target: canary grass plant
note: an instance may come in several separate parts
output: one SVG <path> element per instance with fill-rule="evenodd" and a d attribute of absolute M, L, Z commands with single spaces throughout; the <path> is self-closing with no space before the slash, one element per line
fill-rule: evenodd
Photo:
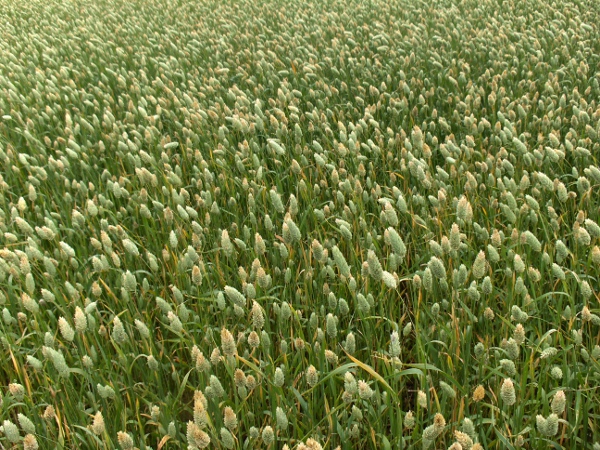
<path fill-rule="evenodd" d="M 0 447 L 8 449 L 443 449 L 600 449 L 600 379 L 600 5 L 597 1 L 419 0 L 324 1 L 0 0 Z"/>

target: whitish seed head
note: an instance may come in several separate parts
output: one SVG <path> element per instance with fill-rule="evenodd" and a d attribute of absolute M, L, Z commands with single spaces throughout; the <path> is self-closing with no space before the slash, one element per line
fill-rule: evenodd
<path fill-rule="evenodd" d="M 214 397 L 217 398 L 222 398 L 225 394 L 225 392 L 220 381 L 215 375 L 211 375 L 210 378 L 209 386 Z"/>
<path fill-rule="evenodd" d="M 188 445 L 197 448 L 202 449 L 206 448 L 210 444 L 211 440 L 208 434 L 203 431 L 200 427 L 196 425 L 193 421 L 189 421 L 187 425 L 187 430 L 186 434 Z"/>
<path fill-rule="evenodd" d="M 441 430 L 446 426 L 446 422 L 442 414 L 438 413 L 434 416 L 434 424 L 433 424 L 436 429 L 437 430 Z"/>
<path fill-rule="evenodd" d="M 500 395 L 505 404 L 509 406 L 514 405 L 516 401 L 516 395 L 513 382 L 510 378 L 505 378 L 501 387 Z"/>
<path fill-rule="evenodd" d="M 124 344 L 128 339 L 127 335 L 122 322 L 118 316 L 115 316 L 113 320 L 113 329 L 111 335 L 114 340 L 117 344 Z"/>
<path fill-rule="evenodd" d="M 262 309 L 259 304 L 255 301 L 254 300 L 253 305 L 251 312 L 251 317 L 254 328 L 260 330 L 264 325 L 265 321 Z"/>
<path fill-rule="evenodd" d="M 123 275 L 123 287 L 129 292 L 135 292 L 137 289 L 137 282 L 135 277 L 128 269 Z"/>
<path fill-rule="evenodd" d="M 519 357 L 520 351 L 519 345 L 517 343 L 513 338 L 510 338 L 509 340 L 504 343 L 503 347 L 506 352 L 507 357 L 512 360 L 516 360 Z"/>
<path fill-rule="evenodd" d="M 387 287 L 391 289 L 395 289 L 397 287 L 397 283 L 398 283 L 397 279 L 394 275 L 387 271 L 383 271 L 381 276 L 384 283 Z"/>
<path fill-rule="evenodd" d="M 344 385 L 345 391 L 352 395 L 356 394 L 358 391 L 358 385 L 354 377 L 351 372 L 346 372 L 344 376 Z"/>
<path fill-rule="evenodd" d="M 147 326 L 141 321 L 137 319 L 136 319 L 134 323 L 140 334 L 143 339 L 148 339 L 150 336 L 150 332 Z"/>
<path fill-rule="evenodd" d="M 195 391 L 194 396 L 194 410 L 193 408 L 194 423 L 199 427 L 203 428 L 208 422 L 208 414 L 206 410 L 207 406 L 207 399 L 201 391 Z"/>
<path fill-rule="evenodd" d="M 367 260 L 368 264 L 368 268 L 370 276 L 377 281 L 381 280 L 383 274 L 383 270 L 380 262 L 377 256 L 373 250 L 368 250 L 368 256 Z"/>
<path fill-rule="evenodd" d="M 443 381 L 440 381 L 440 386 L 445 395 L 446 395 L 450 398 L 455 398 L 456 396 L 456 392 L 452 386 Z"/>
<path fill-rule="evenodd" d="M 251 391 L 256 388 L 257 384 L 257 382 L 256 378 L 252 375 L 248 375 L 246 379 L 246 387 Z"/>
<path fill-rule="evenodd" d="M 52 405 L 48 405 L 45 409 L 43 414 L 42 415 L 43 419 L 47 421 L 53 421 L 56 416 L 54 407 Z"/>
<path fill-rule="evenodd" d="M 582 298 L 583 296 L 584 301 L 588 301 L 593 294 L 592 290 L 588 282 L 584 280 L 583 279 L 580 283 L 580 287 Z"/>
<path fill-rule="evenodd" d="M 317 384 L 318 380 L 318 373 L 316 369 L 313 365 L 309 366 L 309 367 L 306 372 L 306 378 L 307 382 L 310 387 L 314 387 Z"/>
<path fill-rule="evenodd" d="M 485 275 L 486 267 L 486 259 L 484 251 L 480 251 L 477 256 L 473 264 L 472 271 L 473 276 L 477 279 L 481 278 Z"/>
<path fill-rule="evenodd" d="M 264 268 L 260 267 L 259 267 L 256 272 L 256 276 L 258 284 L 262 289 L 268 289 L 271 283 L 270 277 L 266 272 Z"/>
<path fill-rule="evenodd" d="M 563 373 L 561 368 L 557 366 L 553 366 L 550 372 L 551 377 L 557 380 L 561 380 L 563 376 Z"/>
<path fill-rule="evenodd" d="M 455 438 L 457 442 L 461 447 L 461 448 L 468 449 L 466 450 L 471 449 L 473 445 L 473 441 L 470 436 L 466 433 L 456 430 L 455 429 L 454 434 Z"/>
<path fill-rule="evenodd" d="M 160 407 L 156 405 L 153 405 L 151 408 L 151 413 L 150 411 L 151 419 L 154 422 L 158 422 L 160 418 Z"/>
<path fill-rule="evenodd" d="M 417 396 L 417 402 L 421 408 L 426 409 L 427 409 L 427 397 L 425 392 L 421 390 L 419 390 Z"/>
<path fill-rule="evenodd" d="M 237 369 L 234 373 L 234 382 L 237 388 L 238 387 L 246 387 L 246 377 L 244 373 L 241 369 Z"/>
<path fill-rule="evenodd" d="M 183 326 L 180 319 L 179 318 L 173 311 L 169 311 L 167 315 L 168 321 L 169 319 L 169 324 L 171 328 L 175 333 L 179 333 L 183 330 Z"/>
<path fill-rule="evenodd" d="M 94 281 L 92 285 L 92 294 L 96 297 L 100 297 L 102 294 L 102 289 L 98 283 L 99 282 Z"/>
<path fill-rule="evenodd" d="M 64 317 L 60 317 L 58 321 L 58 326 L 61 334 L 63 338 L 69 342 L 73 340 L 75 336 L 75 332 L 74 331 L 70 325 Z"/>
<path fill-rule="evenodd" d="M 18 413 L 17 416 L 18 421 L 21 428 L 26 434 L 35 434 L 35 426 L 31 420 L 28 417 L 21 413 Z"/>
<path fill-rule="evenodd" d="M 359 380 L 358 385 L 358 391 L 360 398 L 364 400 L 368 400 L 372 397 L 374 393 L 370 386 L 364 381 L 363 380 Z"/>
<path fill-rule="evenodd" d="M 276 414 L 277 428 L 280 430 L 286 430 L 288 426 L 289 423 L 285 412 L 281 407 L 277 407 L 276 410 Z"/>
<path fill-rule="evenodd" d="M 513 259 L 513 264 L 514 270 L 518 273 L 523 273 L 525 270 L 525 265 L 520 255 L 516 253 Z"/>
<path fill-rule="evenodd" d="M 19 431 L 17 427 L 14 423 L 9 420 L 4 420 L 3 425 L 3 431 L 5 436 L 8 441 L 14 444 L 20 441 L 20 435 Z"/>
<path fill-rule="evenodd" d="M 269 445 L 274 441 L 275 435 L 274 437 L 274 432 L 271 426 L 267 426 L 263 429 L 262 433 L 262 437 L 264 444 L 268 446 Z"/>
<path fill-rule="evenodd" d="M 430 267 L 426 267 L 423 273 L 423 286 L 426 292 L 431 292 L 433 288 L 433 273 Z M 412 279 L 414 283 L 417 279 L 418 275 L 414 275 L 416 276 Z M 418 278 L 419 284 L 420 282 L 420 278 Z"/>
<path fill-rule="evenodd" d="M 87 327 L 87 320 L 86 316 L 84 312 L 80 307 L 76 307 L 75 315 L 74 316 L 75 328 L 78 332 L 82 333 L 86 331 Z"/>
<path fill-rule="evenodd" d="M 248 339 L 248 344 L 253 348 L 257 348 L 260 344 L 260 339 L 256 331 L 253 331 L 249 334 Z"/>
<path fill-rule="evenodd" d="M 117 434 L 117 440 L 119 444 L 122 448 L 124 450 L 132 450 L 134 447 L 134 443 L 132 438 L 129 434 L 125 432 L 119 431 Z"/>
<path fill-rule="evenodd" d="M 595 245 L 591 251 L 592 260 L 596 265 L 600 265 L 600 247 L 596 246 Z"/>
<path fill-rule="evenodd" d="M 551 409 L 553 413 L 558 415 L 562 415 L 565 409 L 566 403 L 566 398 L 565 394 L 563 390 L 559 390 L 555 394 L 551 403 Z"/>
<path fill-rule="evenodd" d="M 16 400 L 20 402 L 24 399 L 25 393 L 25 389 L 22 384 L 16 383 L 10 383 L 8 387 L 10 393 Z"/>
<path fill-rule="evenodd" d="M 592 314 L 588 307 L 587 306 L 583 306 L 581 313 L 581 320 L 584 322 L 588 322 L 592 320 Z"/>
<path fill-rule="evenodd" d="M 24 437 L 23 442 L 23 450 L 38 450 L 39 446 L 36 438 L 34 434 L 28 434 Z"/>
<path fill-rule="evenodd" d="M 394 357 L 398 357 L 400 354 L 401 350 L 400 341 L 398 333 L 396 331 L 392 332 L 391 337 L 389 349 L 390 356 Z"/>
<path fill-rule="evenodd" d="M 360 409 L 360 408 L 353 404 L 351 412 L 352 416 L 355 421 L 360 421 L 363 419 L 363 415 L 361 410 Z"/>
<path fill-rule="evenodd" d="M 147 358 L 147 364 L 149 368 L 151 371 L 155 371 L 159 369 L 159 364 L 155 357 L 152 355 L 148 355 Z"/>
<path fill-rule="evenodd" d="M 99 410 L 95 415 L 93 420 L 92 427 L 91 427 L 94 434 L 98 435 L 102 435 L 104 433 L 105 429 L 105 424 L 104 419 L 102 414 Z"/>
<path fill-rule="evenodd" d="M 518 345 L 522 345 L 524 343 L 525 339 L 525 330 L 522 324 L 520 322 L 515 328 L 513 337 L 515 341 Z"/>
<path fill-rule="evenodd" d="M 27 294 L 23 292 L 21 295 L 21 301 L 25 309 L 33 314 L 35 314 L 39 311 L 39 307 L 38 303 Z"/>
<path fill-rule="evenodd" d="M 340 274 L 347 278 L 350 277 L 350 268 L 346 260 L 341 252 L 337 246 L 333 246 L 332 251 L 334 261 L 340 272 Z"/>
<path fill-rule="evenodd" d="M 462 431 L 472 438 L 474 438 L 476 434 L 474 424 L 472 420 L 466 417 L 463 421 L 462 427 Z"/>
<path fill-rule="evenodd" d="M 546 419 L 542 421 L 538 421 L 537 415 L 536 420 L 540 433 L 545 436 L 552 437 L 556 435 L 558 431 L 559 420 L 557 414 L 552 413 Z"/>
<path fill-rule="evenodd" d="M 405 416 L 404 420 L 404 424 L 407 429 L 410 429 L 414 428 L 415 424 L 415 419 L 414 415 L 412 411 L 408 411 Z"/>
<path fill-rule="evenodd" d="M 344 343 L 344 349 L 350 354 L 354 354 L 356 349 L 356 341 L 354 333 L 350 332 L 349 332 Z"/>
<path fill-rule="evenodd" d="M 237 417 L 235 413 L 231 407 L 225 407 L 224 412 L 224 423 L 227 428 L 231 431 L 232 431 L 236 429 L 238 425 Z"/>
<path fill-rule="evenodd" d="M 237 353 L 237 349 L 235 341 L 233 336 L 225 327 L 221 331 L 221 347 L 225 356 L 233 356 Z"/>
<path fill-rule="evenodd" d="M 334 339 L 337 335 L 337 325 L 334 314 L 329 313 L 327 316 L 326 321 L 326 329 L 328 337 Z"/>
<path fill-rule="evenodd" d="M 314 239 L 312 242 L 311 247 L 313 255 L 317 261 L 323 262 L 325 254 L 324 253 L 324 249 L 322 245 L 320 244 L 318 240 Z"/>
<path fill-rule="evenodd" d="M 225 428 L 221 428 L 220 432 L 221 438 L 221 442 L 226 449 L 233 449 L 235 445 L 235 440 L 233 436 L 230 431 Z"/>

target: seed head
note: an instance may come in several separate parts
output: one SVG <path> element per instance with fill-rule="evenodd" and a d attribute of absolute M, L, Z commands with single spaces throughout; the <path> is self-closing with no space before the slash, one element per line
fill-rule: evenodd
<path fill-rule="evenodd" d="M 469 435 L 463 432 L 456 430 L 455 429 L 454 434 L 455 438 L 458 444 L 460 445 L 461 449 L 469 450 L 472 449 L 473 443 L 473 441 Z"/>
<path fill-rule="evenodd" d="M 332 250 L 333 257 L 337 267 L 341 275 L 347 278 L 350 277 L 350 269 L 347 262 L 338 247 L 334 246 Z"/>
<path fill-rule="evenodd" d="M 99 436 L 103 434 L 105 430 L 105 424 L 104 419 L 102 413 L 99 411 L 95 414 L 93 422 L 91 429 L 92 428 L 93 433 Z"/>
<path fill-rule="evenodd" d="M 259 304 L 255 301 L 254 300 L 253 305 L 251 312 L 251 317 L 254 329 L 261 330 L 264 325 L 265 321 L 262 309 Z"/>
<path fill-rule="evenodd" d="M 281 407 L 277 407 L 276 409 L 276 413 L 277 429 L 282 430 L 286 430 L 289 424 L 286 413 L 285 412 Z"/>
<path fill-rule="evenodd" d="M 35 434 L 35 426 L 31 420 L 28 417 L 21 413 L 17 413 L 17 417 L 19 424 L 24 432 L 27 434 Z"/>
<path fill-rule="evenodd" d="M 129 434 L 125 432 L 119 431 L 117 434 L 117 439 L 119 444 L 122 448 L 124 450 L 133 450 L 134 446 L 134 444 L 133 440 Z"/>
<path fill-rule="evenodd" d="M 314 387 L 317 384 L 318 380 L 318 373 L 316 369 L 312 364 L 307 370 L 306 373 L 306 380 L 310 387 Z"/>
<path fill-rule="evenodd" d="M 235 440 L 233 436 L 230 431 L 225 428 L 221 428 L 220 433 L 221 437 L 221 441 L 224 447 L 228 449 L 233 449 L 235 445 Z"/>
<path fill-rule="evenodd" d="M 381 280 L 383 274 L 383 270 L 380 262 L 377 256 L 373 250 L 368 250 L 368 256 L 367 260 L 369 273 L 372 278 L 377 281 Z"/>
<path fill-rule="evenodd" d="M 15 444 L 20 441 L 20 435 L 19 431 L 17 427 L 14 423 L 9 420 L 4 420 L 3 424 L 3 428 L 4 434 L 9 442 Z"/>
<path fill-rule="evenodd" d="M 351 355 L 355 353 L 356 347 L 356 342 L 354 334 L 351 331 L 347 336 L 344 345 L 344 349 Z"/>
<path fill-rule="evenodd" d="M 252 375 L 248 375 L 246 379 L 246 385 L 249 391 L 250 390 L 251 391 L 256 388 L 257 384 L 257 382 L 256 378 Z"/>
<path fill-rule="evenodd" d="M 326 321 L 326 328 L 327 334 L 330 339 L 334 339 L 337 335 L 337 325 L 335 317 L 330 312 L 327 316 Z"/>
<path fill-rule="evenodd" d="M 452 386 L 443 381 L 440 381 L 440 386 L 445 395 L 449 396 L 448 397 L 453 399 L 456 398 L 456 392 Z"/>
<path fill-rule="evenodd" d="M 478 385 L 475 389 L 473 393 L 473 400 L 476 402 L 482 401 L 485 396 L 485 390 L 483 386 L 482 385 Z"/>
<path fill-rule="evenodd" d="M 246 378 L 244 373 L 241 369 L 237 369 L 234 373 L 234 382 L 236 386 L 236 387 L 240 388 L 241 387 L 246 387 Z"/>
<path fill-rule="evenodd" d="M 559 390 L 555 394 L 551 403 L 551 409 L 553 413 L 558 415 L 562 415 L 565 409 L 566 403 L 566 398 L 565 394 L 563 390 Z"/>
<path fill-rule="evenodd" d="M 74 331 L 70 325 L 64 317 L 60 317 L 58 321 L 58 324 L 60 332 L 64 339 L 68 341 L 73 341 L 75 335 Z"/>
<path fill-rule="evenodd" d="M 22 384 L 16 383 L 10 383 L 8 387 L 10 393 L 18 402 L 22 402 L 24 398 L 25 394 L 25 389 Z"/>
<path fill-rule="evenodd" d="M 160 418 L 160 407 L 156 405 L 153 405 L 151 408 L 151 420 L 155 422 L 158 422 Z"/>
<path fill-rule="evenodd" d="M 74 314 L 75 329 L 80 333 L 82 333 L 86 331 L 87 327 L 87 319 L 85 314 L 81 308 L 80 307 L 76 307 L 75 316 Z"/>
<path fill-rule="evenodd" d="M 514 405 L 516 401 L 516 395 L 513 382 L 510 378 L 506 378 L 503 382 L 501 389 L 500 395 L 505 404 L 509 406 Z"/>
<path fill-rule="evenodd" d="M 189 421 L 187 425 L 187 432 L 186 434 L 187 438 L 188 446 L 194 446 L 197 448 L 202 449 L 207 448 L 211 441 L 209 435 L 206 433 L 192 421 Z"/>
<path fill-rule="evenodd" d="M 398 333 L 396 331 L 392 332 L 391 337 L 389 349 L 390 356 L 395 357 L 399 357 L 400 355 L 401 350 L 400 341 Z"/>
<path fill-rule="evenodd" d="M 39 446 L 36 438 L 34 434 L 28 434 L 24 437 L 23 442 L 23 450 L 38 450 Z"/>
<path fill-rule="evenodd" d="M 56 416 L 54 407 L 52 405 L 48 405 L 45 409 L 43 414 L 42 417 L 47 421 L 53 421 Z"/>
<path fill-rule="evenodd" d="M 370 386 L 365 382 L 365 381 L 361 380 L 358 383 L 358 391 L 360 398 L 364 400 L 368 400 L 372 397 L 374 393 Z"/>
<path fill-rule="evenodd" d="M 265 445 L 268 446 L 275 440 L 274 432 L 271 426 L 267 426 L 263 429 L 262 434 L 262 438 Z"/>
<path fill-rule="evenodd" d="M 237 428 L 238 424 L 237 417 L 235 413 L 231 407 L 225 407 L 224 412 L 224 423 L 227 428 L 231 431 L 233 431 Z"/>
<path fill-rule="evenodd" d="M 485 275 L 486 265 L 485 251 L 480 251 L 477 256 L 473 264 L 472 271 L 474 278 L 479 279 Z"/>
<path fill-rule="evenodd" d="M 237 349 L 235 341 L 233 336 L 225 327 L 221 331 L 221 347 L 225 356 L 233 356 L 237 353 Z"/>
<path fill-rule="evenodd" d="M 427 397 L 425 392 L 421 390 L 419 390 L 417 396 L 417 402 L 420 407 L 424 409 L 427 409 Z"/>
<path fill-rule="evenodd" d="M 128 338 L 123 325 L 119 317 L 115 316 L 113 320 L 113 330 L 111 334 L 114 340 L 118 344 L 123 344 L 127 342 Z"/>

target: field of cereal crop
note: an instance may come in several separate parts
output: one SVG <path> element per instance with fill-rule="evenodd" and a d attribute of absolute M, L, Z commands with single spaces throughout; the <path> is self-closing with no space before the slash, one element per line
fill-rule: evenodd
<path fill-rule="evenodd" d="M 600 3 L 594 0 L 368 0 L 130 0 L 0 0 L 0 449 L 267 449 L 271 450 L 398 449 L 600 449 Z"/>

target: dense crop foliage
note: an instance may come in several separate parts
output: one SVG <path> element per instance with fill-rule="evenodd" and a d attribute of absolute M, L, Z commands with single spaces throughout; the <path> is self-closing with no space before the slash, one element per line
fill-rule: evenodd
<path fill-rule="evenodd" d="M 364 448 L 483 449 L 599 448 L 600 382 L 600 141 L 600 5 L 597 1 L 413 0 L 332 1 L 0 0 L 0 419 L 2 448 L 163 449 L 234 448 L 307 449 Z"/>

